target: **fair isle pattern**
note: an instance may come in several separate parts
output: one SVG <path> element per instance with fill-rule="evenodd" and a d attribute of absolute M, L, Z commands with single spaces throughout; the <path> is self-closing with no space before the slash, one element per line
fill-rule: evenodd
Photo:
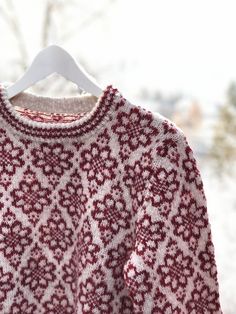
<path fill-rule="evenodd" d="M 0 313 L 5 314 L 152 314 L 221 314 L 219 291 L 214 251 L 203 185 L 195 158 L 184 133 L 172 122 L 158 113 L 154 113 L 130 102 L 110 85 L 104 91 L 92 120 L 90 114 L 83 123 L 72 127 L 74 121 L 65 123 L 70 128 L 64 129 L 57 121 L 47 129 L 39 130 L 43 119 L 37 120 L 37 114 L 29 117 L 15 117 L 7 112 L 9 104 L 4 100 L 5 90 L 1 84 L 0 113 Z M 109 110 L 109 115 L 102 116 L 103 109 Z M 26 124 L 25 118 L 34 123 Z M 81 135 L 85 129 L 87 133 L 85 137 Z M 68 140 L 69 133 L 73 137 Z"/>
<path fill-rule="evenodd" d="M 20 111 L 21 115 L 25 116 L 30 119 L 34 121 L 51 122 L 62 122 L 64 123 L 73 121 L 78 119 L 84 115 L 86 114 L 84 113 L 75 114 L 57 113 L 49 113 L 41 111 L 38 111 L 32 110 L 28 108 L 23 108 L 19 106 L 15 106 L 15 108 L 19 113 Z"/>

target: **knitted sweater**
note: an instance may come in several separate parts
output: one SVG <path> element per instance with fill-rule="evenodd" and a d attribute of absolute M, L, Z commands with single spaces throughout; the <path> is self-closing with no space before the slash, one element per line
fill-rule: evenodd
<path fill-rule="evenodd" d="M 221 313 L 216 265 L 210 225 L 202 180 L 193 152 L 182 130 L 175 124 L 160 114 L 152 112 L 126 99 L 117 88 L 109 84 L 98 98 L 90 94 L 64 98 L 54 98 L 23 92 L 10 99 L 7 98 L 6 81 L 0 84 L 0 314 L 75 314 L 79 313 L 100 314 L 162 313 L 166 314 L 189 313 Z"/>

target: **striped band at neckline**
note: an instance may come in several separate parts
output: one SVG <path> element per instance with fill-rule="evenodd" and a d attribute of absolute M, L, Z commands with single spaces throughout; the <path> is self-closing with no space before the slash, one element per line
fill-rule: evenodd
<path fill-rule="evenodd" d="M 65 123 L 63 122 L 50 122 L 34 121 L 23 115 L 15 108 L 13 103 L 8 98 L 7 92 L 8 82 L 0 82 L 0 116 L 11 128 L 14 132 L 27 136 L 32 139 L 40 138 L 41 139 L 69 139 L 86 135 L 87 136 L 91 136 L 98 129 L 104 125 L 109 118 L 109 114 L 114 108 L 116 96 L 121 95 L 117 88 L 114 88 L 111 83 L 105 87 L 99 97 L 95 98 L 97 100 L 92 109 L 84 114 L 80 118 L 70 122 Z M 38 102 L 58 102 L 58 106 L 67 102 L 69 107 L 70 102 L 83 101 L 86 97 L 88 100 L 88 95 L 82 95 L 70 97 L 64 97 L 62 98 L 37 95 L 32 93 L 23 91 L 21 93 L 27 101 L 31 101 L 33 105 L 34 99 Z M 38 108 L 33 108 L 36 113 Z M 95 97 L 92 94 L 91 99 Z"/>

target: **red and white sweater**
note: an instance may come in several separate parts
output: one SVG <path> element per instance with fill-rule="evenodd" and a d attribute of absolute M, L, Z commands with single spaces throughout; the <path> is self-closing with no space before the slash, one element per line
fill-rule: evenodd
<path fill-rule="evenodd" d="M 54 98 L 23 92 L 8 100 L 6 88 L 9 82 L 1 82 L 0 87 L 0 314 L 75 314 L 79 313 L 100 314 L 137 314 L 221 313 L 215 255 L 202 180 L 193 152 L 182 130 L 162 115 L 147 110 L 128 101 L 119 90 L 110 85 L 105 88 L 99 98 L 88 94 L 64 98 Z"/>

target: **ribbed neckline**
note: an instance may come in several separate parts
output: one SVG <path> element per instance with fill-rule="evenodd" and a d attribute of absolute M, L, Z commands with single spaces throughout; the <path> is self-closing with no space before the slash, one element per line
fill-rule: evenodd
<path fill-rule="evenodd" d="M 116 87 L 115 89 L 112 84 L 106 86 L 90 111 L 86 112 L 82 117 L 74 121 L 63 123 L 65 122 L 45 122 L 32 120 L 24 116 L 14 108 L 15 105 L 8 99 L 7 88 L 11 84 L 8 82 L 0 82 L 0 116 L 2 118 L 15 134 L 22 135 L 33 140 L 45 140 L 49 141 L 58 140 L 68 140 L 83 137 L 91 137 L 94 133 L 105 125 L 114 109 L 115 103 L 115 98 L 122 95 L 121 94 Z M 60 103 L 71 101 L 71 102 L 80 101 L 82 102 L 89 98 L 94 99 L 95 96 L 88 94 L 70 97 L 53 97 L 38 95 L 28 92 L 23 91 L 20 95 L 23 95 L 26 99 L 29 98 L 32 102 L 32 106 L 34 100 L 38 102 L 42 101 L 43 102 L 58 102 L 58 109 L 60 109 Z M 60 111 L 52 112 L 53 114 L 60 113 Z M 37 113 L 37 108 L 32 109 Z M 24 107 L 28 108 L 27 103 Z M 80 112 L 73 112 L 76 114 Z"/>

